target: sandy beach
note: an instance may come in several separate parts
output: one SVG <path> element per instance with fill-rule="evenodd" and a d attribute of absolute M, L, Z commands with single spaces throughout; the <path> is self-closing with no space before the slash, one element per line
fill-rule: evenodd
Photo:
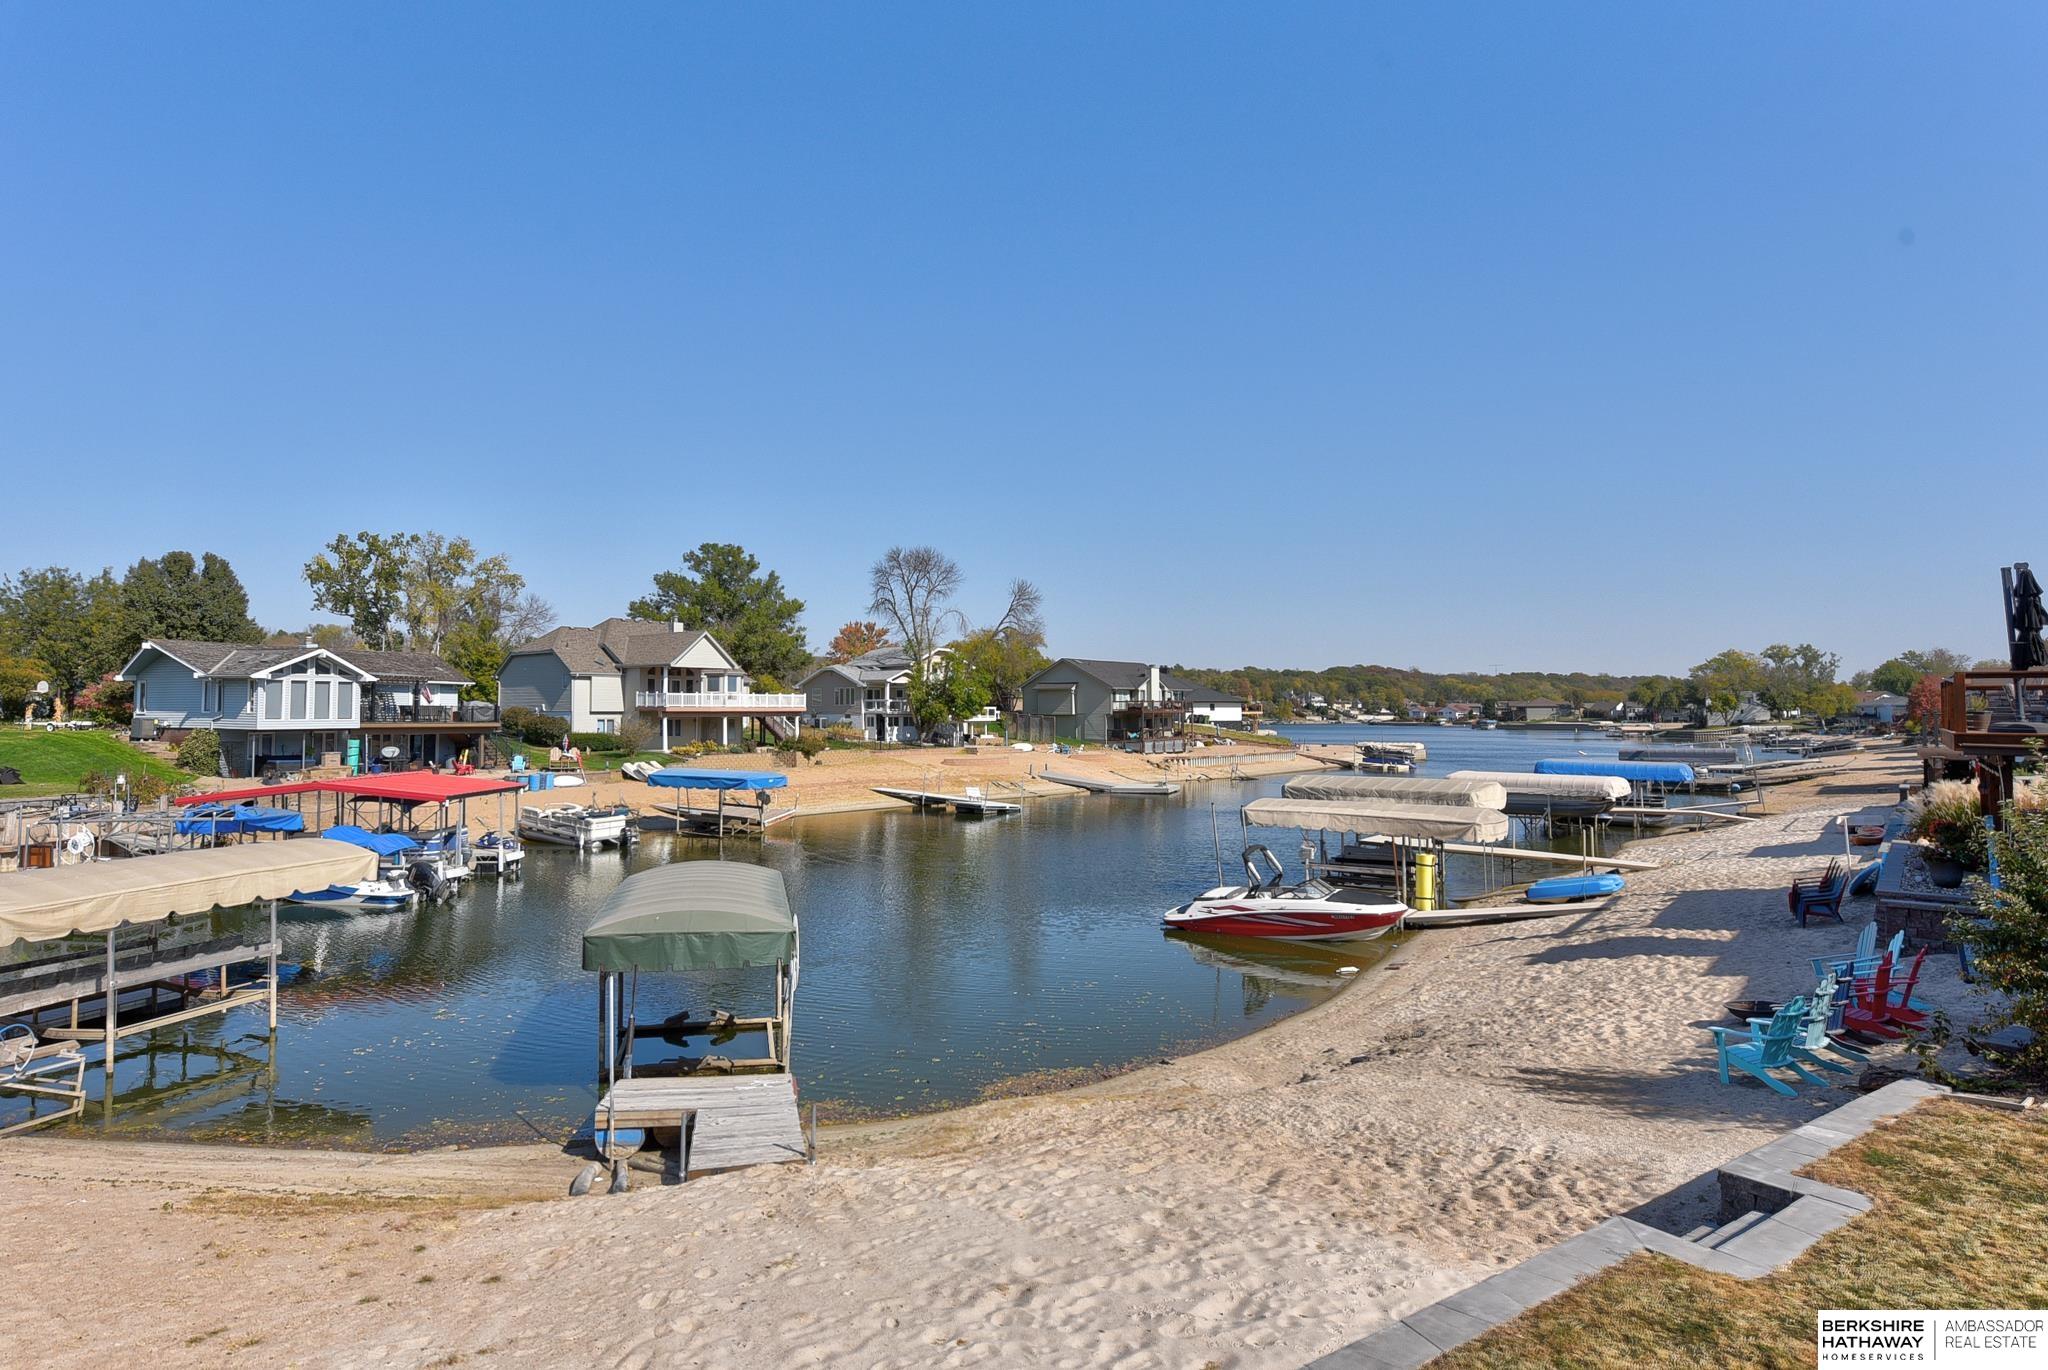
<path fill-rule="evenodd" d="M 1870 904 L 1858 900 L 1847 924 L 1792 925 L 1782 891 L 1842 850 L 1834 815 L 1889 800 L 1916 765 L 1902 748 L 1861 755 L 1836 776 L 1775 792 L 1761 822 L 1640 842 L 1630 853 L 1662 862 L 1607 908 L 1543 921 L 1416 934 L 1390 962 L 1332 1001 L 1237 1042 L 1070 1091 L 997 1101 L 926 1117 L 826 1132 L 818 1164 L 729 1173 L 615 1197 L 560 1198 L 579 1165 L 551 1145 L 377 1156 L 23 1138 L 0 1149 L 9 1205 L 7 1270 L 16 1289 L 41 1291 L 0 1322 L 0 1363 L 78 1365 L 145 1356 L 162 1363 L 418 1366 L 465 1363 L 760 1366 L 1001 1364 L 1260 1367 L 1298 1365 L 1609 1215 L 1630 1210 L 1849 1096 L 1847 1087 L 1787 1098 L 1715 1082 L 1707 1032 L 1732 997 L 1786 997 L 1810 986 L 1809 956 L 1848 949 Z M 1921 993 L 1954 1013 L 1967 1007 L 1950 958 L 1932 959 Z M 46 1294 L 63 1271 L 112 1305 L 102 1320 Z M 1664 1205 L 1677 1222 L 1695 1199 L 1682 1193 Z"/>

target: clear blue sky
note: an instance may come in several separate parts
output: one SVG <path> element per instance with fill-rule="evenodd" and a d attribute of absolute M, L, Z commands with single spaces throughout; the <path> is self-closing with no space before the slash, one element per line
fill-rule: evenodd
<path fill-rule="evenodd" d="M 806 598 L 814 641 L 863 608 L 866 565 L 891 542 L 941 544 L 968 569 L 968 612 L 989 615 L 1008 576 L 1045 586 L 1056 651 L 1201 663 L 1682 670 L 1721 647 L 1813 638 L 1861 667 L 1909 645 L 1997 649 L 1996 565 L 2048 553 L 2040 522 L 2048 362 L 2048 9 L 2037 4 L 1611 5 L 61 6 L 4 0 L 0 42 L 0 566 L 125 564 L 176 546 L 228 555 L 270 626 L 311 617 L 298 566 L 337 530 L 439 528 L 504 552 L 570 622 L 614 612 L 701 540 L 742 542 Z"/>

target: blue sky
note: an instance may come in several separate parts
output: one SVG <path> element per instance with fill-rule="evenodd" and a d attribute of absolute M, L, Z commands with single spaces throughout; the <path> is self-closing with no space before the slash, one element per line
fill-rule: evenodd
<path fill-rule="evenodd" d="M 0 565 L 116 565 L 177 546 L 229 556 L 266 624 L 298 627 L 312 615 L 298 566 L 338 530 L 439 528 L 504 552 L 570 622 L 615 612 L 701 540 L 744 543 L 806 599 L 815 640 L 864 608 L 865 567 L 890 543 L 935 542 L 967 568 L 969 615 L 988 616 L 1011 575 L 1045 586 L 1055 651 L 1200 663 L 1681 670 L 1722 647 L 1811 638 L 1864 666 L 1909 645 L 1997 648 L 1996 566 L 2048 555 L 2039 520 L 2048 366 L 2048 11 L 2037 5 L 979 6 L 60 6 L 0 3 Z"/>

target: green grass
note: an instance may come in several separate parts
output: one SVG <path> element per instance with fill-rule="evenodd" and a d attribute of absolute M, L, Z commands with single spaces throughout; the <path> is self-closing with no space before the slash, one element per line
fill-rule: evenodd
<path fill-rule="evenodd" d="M 24 785 L 0 787 L 0 800 L 73 792 L 80 788 L 80 780 L 87 772 L 98 771 L 108 775 L 149 773 L 174 784 L 183 784 L 193 777 L 135 747 L 109 731 L 90 732 L 23 730 L 18 724 L 0 725 L 0 766 L 13 767 L 21 773 Z"/>
<path fill-rule="evenodd" d="M 1783 1270 L 1752 1282 L 1707 1272 L 1663 1256 L 1641 1253 L 1431 1363 L 1440 1370 L 1506 1370 L 1510 1367 L 1807 1367 L 1815 1363 L 1815 1313 L 1822 1309 L 2048 1308 L 2048 1126 L 2027 1117 L 1954 1102 L 1930 1102 L 1812 1166 L 1813 1177 L 1870 1195 L 1873 1209 L 1821 1240 Z"/>

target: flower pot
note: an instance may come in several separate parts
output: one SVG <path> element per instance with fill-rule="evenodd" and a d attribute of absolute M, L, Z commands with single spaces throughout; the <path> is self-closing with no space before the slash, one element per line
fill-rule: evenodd
<path fill-rule="evenodd" d="M 1961 884 L 1966 869 L 1962 863 L 1948 858 L 1929 854 L 1925 860 L 1931 882 L 1938 888 L 1958 888 Z"/>

